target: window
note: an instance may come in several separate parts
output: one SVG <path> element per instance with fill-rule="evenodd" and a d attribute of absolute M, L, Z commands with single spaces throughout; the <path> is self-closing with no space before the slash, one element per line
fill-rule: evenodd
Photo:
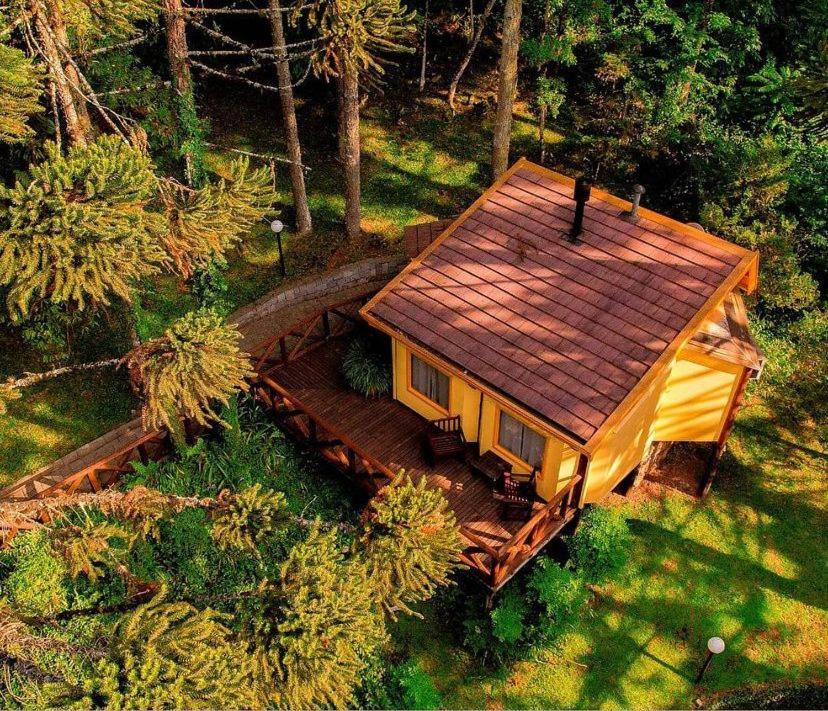
<path fill-rule="evenodd" d="M 532 466 L 541 465 L 545 441 L 544 437 L 534 431 L 502 410 L 500 416 L 498 435 L 498 445 Z"/>
<path fill-rule="evenodd" d="M 411 387 L 424 396 L 448 411 L 449 401 L 449 377 L 430 364 L 411 354 Z"/>

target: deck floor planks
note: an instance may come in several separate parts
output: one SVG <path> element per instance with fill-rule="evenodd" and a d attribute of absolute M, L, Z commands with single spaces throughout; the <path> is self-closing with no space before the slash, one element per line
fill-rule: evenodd
<path fill-rule="evenodd" d="M 443 491 L 459 522 L 495 548 L 509 540 L 524 525 L 522 520 L 501 520 L 499 502 L 494 499 L 491 485 L 475 476 L 464 462 L 457 460 L 444 460 L 431 470 L 423 456 L 422 443 L 425 419 L 389 397 L 367 399 L 348 390 L 339 370 L 344 344 L 343 338 L 335 338 L 326 346 L 321 347 L 292 362 L 268 372 L 268 376 L 281 385 L 316 416 L 336 425 L 339 430 L 330 436 L 344 435 L 362 449 L 387 465 L 393 464 L 403 468 L 414 477 L 427 476 L 430 483 Z"/>

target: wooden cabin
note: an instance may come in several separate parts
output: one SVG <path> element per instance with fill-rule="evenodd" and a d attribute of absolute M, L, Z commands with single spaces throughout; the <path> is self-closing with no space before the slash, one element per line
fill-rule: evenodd
<path fill-rule="evenodd" d="M 715 442 L 720 455 L 747 382 L 762 369 L 762 357 L 748 334 L 743 295 L 757 288 L 758 255 L 710 234 L 585 185 L 578 190 L 571 179 L 521 159 L 456 220 L 409 229 L 406 239 L 423 250 L 361 310 L 365 321 L 392 337 L 393 398 L 428 420 L 458 416 L 466 442 L 477 443 L 480 455 L 491 451 L 510 464 L 517 477 L 536 471 L 536 494 L 548 502 L 576 476 L 582 476 L 578 505 L 599 501 L 640 465 L 653 441 Z"/>
<path fill-rule="evenodd" d="M 392 281 L 316 313 L 253 348 L 258 376 L 254 389 L 261 402 L 289 429 L 373 495 L 402 469 L 442 490 L 468 544 L 461 559 L 494 593 L 555 536 L 576 522 L 583 505 L 599 500 L 638 468 L 653 442 L 677 441 L 709 442 L 720 455 L 747 381 L 761 369 L 762 357 L 749 337 L 742 293 L 756 289 L 757 254 L 580 183 L 521 159 L 456 220 L 419 225 L 406 230 L 406 243 L 417 256 Z M 349 330 L 362 321 L 391 336 L 393 393 L 368 399 L 348 388 L 340 370 Z"/>

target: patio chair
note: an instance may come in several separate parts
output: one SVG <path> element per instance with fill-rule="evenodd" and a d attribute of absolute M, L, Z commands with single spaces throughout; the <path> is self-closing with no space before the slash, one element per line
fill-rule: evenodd
<path fill-rule="evenodd" d="M 451 457 L 462 456 L 466 454 L 467 446 L 461 423 L 460 416 L 454 416 L 429 421 L 425 434 L 426 459 L 433 468 L 438 460 Z"/>
<path fill-rule="evenodd" d="M 505 520 L 515 519 L 528 520 L 531 516 L 536 497 L 535 488 L 538 471 L 538 467 L 534 467 L 527 482 L 515 481 L 509 472 L 505 472 L 502 480 L 503 494 L 495 497 L 501 502 L 501 517 Z"/>

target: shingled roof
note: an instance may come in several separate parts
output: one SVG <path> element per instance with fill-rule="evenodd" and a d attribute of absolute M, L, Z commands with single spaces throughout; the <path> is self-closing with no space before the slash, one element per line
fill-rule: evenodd
<path fill-rule="evenodd" d="M 362 310 L 370 323 L 405 336 L 581 443 L 587 443 L 638 388 L 643 388 L 654 367 L 665 362 L 700 326 L 708 312 L 746 275 L 755 281 L 756 255 L 705 233 L 641 208 L 635 221 L 628 218 L 629 203 L 596 189 L 586 206 L 579 245 L 566 239 L 574 216 L 573 181 L 521 159 L 432 244 Z"/>

